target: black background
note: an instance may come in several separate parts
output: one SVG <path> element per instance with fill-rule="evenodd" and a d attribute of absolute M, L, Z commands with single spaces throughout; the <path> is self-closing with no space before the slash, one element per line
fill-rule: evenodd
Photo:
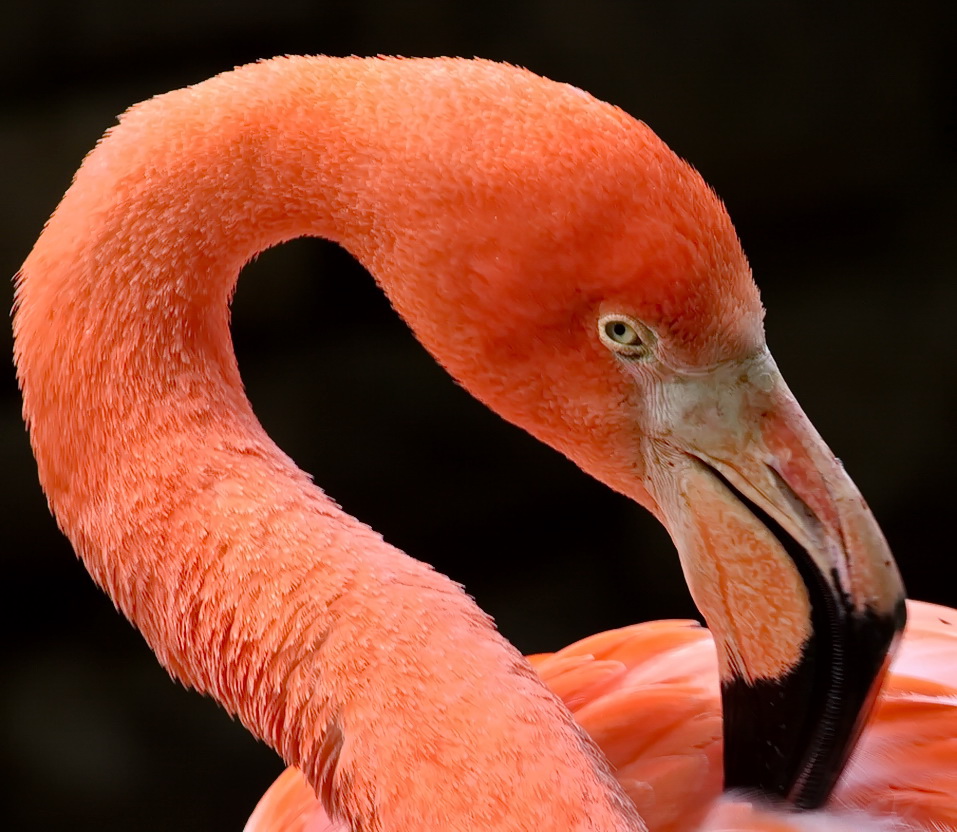
<path fill-rule="evenodd" d="M 0 30 L 2 183 L 0 253 L 3 273 L 14 274 L 85 152 L 128 104 L 245 62 L 282 53 L 461 55 L 507 60 L 589 90 L 646 120 L 678 153 L 690 159 L 726 200 L 768 305 L 768 341 L 791 387 L 865 493 L 892 543 L 913 596 L 956 605 L 953 486 L 957 447 L 952 431 L 957 400 L 957 277 L 955 271 L 957 77 L 949 2 L 857 3 L 494 0 L 481 3 L 286 0 L 141 4 L 85 0 L 70 5 L 22 0 L 9 6 Z M 364 272 L 330 243 L 300 240 L 267 253 L 244 273 L 236 300 L 234 334 L 250 396 L 269 432 L 347 509 L 383 532 L 387 539 L 464 583 L 510 638 L 525 651 L 553 649 L 587 633 L 648 618 L 694 615 L 669 540 L 650 518 L 483 408 L 450 381 L 408 334 Z M 281 763 L 208 701 L 170 682 L 140 639 L 87 577 L 47 514 L 22 426 L 13 373 L 3 374 L 0 422 L 0 505 L 3 513 L 0 744 L 6 823 L 13 829 L 238 830 Z"/>

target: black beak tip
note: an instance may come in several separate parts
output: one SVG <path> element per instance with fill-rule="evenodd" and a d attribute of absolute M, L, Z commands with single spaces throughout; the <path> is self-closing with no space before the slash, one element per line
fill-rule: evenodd
<path fill-rule="evenodd" d="M 722 682 L 725 729 L 725 789 L 757 791 L 784 800 L 799 810 L 820 808 L 827 800 L 840 777 L 875 702 L 905 615 L 902 604 L 890 614 L 851 611 L 839 618 L 839 632 L 817 633 L 805 644 L 799 663 L 782 678 L 749 682 L 737 676 Z"/>

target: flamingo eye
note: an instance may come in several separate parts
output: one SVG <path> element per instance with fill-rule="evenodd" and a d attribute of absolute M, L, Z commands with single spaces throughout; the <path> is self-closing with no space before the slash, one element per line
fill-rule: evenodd
<path fill-rule="evenodd" d="M 618 354 L 629 357 L 641 357 L 647 353 L 647 348 L 640 333 L 640 325 L 628 317 L 621 315 L 607 315 L 600 318 L 598 324 L 599 336 L 604 345 Z"/>

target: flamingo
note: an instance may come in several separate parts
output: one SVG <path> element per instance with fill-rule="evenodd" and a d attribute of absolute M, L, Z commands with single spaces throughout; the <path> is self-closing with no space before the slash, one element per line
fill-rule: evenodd
<path fill-rule="evenodd" d="M 293 766 L 266 796 L 249 828 L 412 830 L 866 829 L 894 823 L 940 825 L 951 818 L 939 799 L 901 794 L 886 757 L 918 746 L 889 742 L 873 722 L 857 757 L 846 763 L 873 708 L 904 623 L 903 587 L 879 528 L 850 479 L 802 413 L 764 345 L 762 305 L 730 220 L 714 193 L 642 123 L 576 88 L 481 59 L 281 58 L 247 66 L 132 107 L 89 155 L 17 276 L 14 354 L 40 480 L 58 522 L 91 573 L 143 635 L 170 674 L 215 698 Z M 683 623 L 640 625 L 534 660 L 541 679 L 456 584 L 389 545 L 327 497 L 264 434 L 243 392 L 228 330 L 228 304 L 239 270 L 257 252 L 303 234 L 336 240 L 368 268 L 427 349 L 477 398 L 657 515 L 674 537 L 689 586 L 714 638 Z M 912 625 L 876 717 L 906 703 L 908 740 L 918 727 L 939 752 L 951 714 L 948 655 L 952 614 L 912 604 Z M 655 695 L 672 716 L 671 739 L 626 772 L 620 740 L 634 752 L 660 738 Z M 808 813 L 826 803 L 846 768 L 842 789 L 864 783 L 843 807 Z M 951 783 L 950 768 L 941 767 L 933 787 Z"/>

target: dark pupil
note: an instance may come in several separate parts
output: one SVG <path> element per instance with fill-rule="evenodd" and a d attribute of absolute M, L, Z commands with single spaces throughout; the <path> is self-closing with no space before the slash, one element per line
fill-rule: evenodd
<path fill-rule="evenodd" d="M 627 326 L 620 322 L 613 325 L 613 333 L 616 338 L 624 338 L 628 331 Z"/>

